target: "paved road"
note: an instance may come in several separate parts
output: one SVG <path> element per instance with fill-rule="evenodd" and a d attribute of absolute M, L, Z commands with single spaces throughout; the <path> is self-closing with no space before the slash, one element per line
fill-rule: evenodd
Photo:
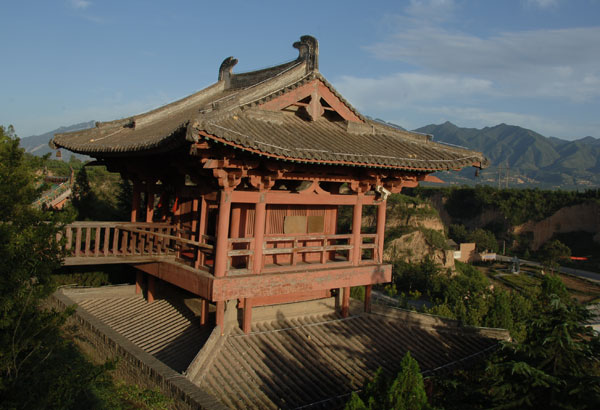
<path fill-rule="evenodd" d="M 600 274 L 598 273 L 582 270 L 564 267 L 560 267 L 559 270 L 562 273 L 576 276 L 584 278 L 594 282 L 600 283 Z M 540 263 L 534 261 L 530 261 L 522 259 L 519 259 L 519 263 L 523 265 L 538 267 L 542 267 Z M 497 260 L 504 262 L 512 262 L 513 258 L 505 256 L 497 255 Z"/>

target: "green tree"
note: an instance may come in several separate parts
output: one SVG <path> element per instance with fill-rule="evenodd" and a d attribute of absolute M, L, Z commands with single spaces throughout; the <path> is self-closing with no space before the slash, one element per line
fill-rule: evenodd
<path fill-rule="evenodd" d="M 541 261 L 544 268 L 548 269 L 552 272 L 559 268 L 559 260 L 569 258 L 571 255 L 571 251 L 568 246 L 567 246 L 558 240 L 552 240 L 554 241 L 549 241 L 544 244 L 541 249 L 540 252 Z"/>
<path fill-rule="evenodd" d="M 476 366 L 467 372 L 460 371 L 436 380 L 436 404 L 448 409 L 524 409 L 531 408 L 568 409 L 600 409 L 600 337 L 586 324 L 590 316 L 589 311 L 570 298 L 563 283 L 556 277 L 546 276 L 532 308 L 525 308 L 527 317 L 524 322 L 522 342 L 506 342 L 490 359 L 487 366 Z M 514 312 L 524 308 L 520 305 Z M 519 305 L 522 301 L 513 299 Z"/>
<path fill-rule="evenodd" d="M 60 312 L 42 308 L 42 302 L 55 290 L 51 274 L 61 264 L 60 247 L 56 237 L 61 224 L 56 216 L 33 208 L 31 203 L 36 193 L 33 172 L 25 166 L 23 150 L 18 146 L 19 141 L 11 127 L 7 129 L 0 126 L 0 237 L 0 330 L 0 408 L 22 409 L 70 408 L 90 402 L 85 399 L 91 381 L 102 371 L 84 361 L 71 344 L 67 343 L 60 335 L 60 329 L 70 312 Z"/>
<path fill-rule="evenodd" d="M 72 203 L 78 214 L 78 220 L 84 220 L 88 219 L 95 214 L 96 198 L 94 193 L 90 185 L 85 165 L 77 172 L 73 188 Z"/>
<path fill-rule="evenodd" d="M 374 410 L 385 410 L 389 409 L 408 410 L 417 410 L 430 408 L 424 386 L 424 382 L 417 361 L 407 352 L 401 363 L 401 368 L 395 379 L 391 380 L 385 377 L 381 368 L 376 372 L 372 381 L 368 383 L 362 394 L 353 393 L 345 408 L 347 410 L 361 410 L 365 409 Z"/>
<path fill-rule="evenodd" d="M 492 232 L 484 229 L 478 228 L 469 234 L 468 239 L 469 237 L 470 242 L 474 242 L 480 252 L 487 250 L 491 252 L 498 252 L 498 243 L 496 238 Z"/>
<path fill-rule="evenodd" d="M 544 310 L 529 321 L 527 335 L 523 343 L 507 343 L 486 371 L 486 377 L 492 402 L 497 408 L 512 408 L 517 409 L 530 408 L 593 409 L 600 408 L 600 337 L 584 323 L 589 317 L 588 310 L 573 303 L 564 303 L 558 295 L 553 294 L 548 297 L 549 303 Z"/>
<path fill-rule="evenodd" d="M 3 186 L 0 190 L 0 221 L 8 221 L 12 216 L 20 213 L 20 208 L 29 204 L 35 199 L 36 193 L 33 176 L 23 160 L 23 151 L 19 146 L 19 140 L 16 136 L 12 126 L 5 127 L 0 125 L 0 182 Z"/>

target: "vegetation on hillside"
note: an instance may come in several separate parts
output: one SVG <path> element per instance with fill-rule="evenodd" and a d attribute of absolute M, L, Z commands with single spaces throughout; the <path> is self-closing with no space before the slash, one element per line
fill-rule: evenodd
<path fill-rule="evenodd" d="M 73 336 L 63 327 L 73 310 L 58 311 L 45 307 L 45 300 L 57 287 L 52 273 L 61 265 L 61 249 L 56 235 L 63 223 L 68 222 L 69 213 L 54 213 L 33 208 L 31 204 L 38 194 L 35 172 L 22 149 L 12 127 L 0 127 L 0 261 L 0 370 L 0 409 L 78 409 L 82 408 L 107 409 L 164 408 L 168 401 L 157 392 L 114 383 L 109 372 L 116 364 L 112 362 L 96 365 L 89 362 L 76 347 Z"/>
<path fill-rule="evenodd" d="M 435 195 L 441 195 L 446 198 L 445 208 L 452 218 L 458 221 L 472 220 L 488 209 L 499 212 L 506 221 L 513 226 L 519 225 L 529 221 L 539 221 L 545 219 L 564 207 L 576 205 L 589 201 L 600 202 L 600 189 L 592 189 L 581 192 L 577 191 L 549 191 L 534 189 L 496 189 L 492 187 L 479 185 L 475 187 L 458 187 L 430 189 L 426 188 L 415 188 L 407 191 L 413 195 L 425 198 Z"/>
<path fill-rule="evenodd" d="M 533 309 L 524 317 L 525 331 L 524 337 L 518 342 L 507 342 L 484 363 L 468 370 L 461 370 L 435 380 L 436 385 L 434 403 L 444 409 L 485 409 L 489 408 L 516 409 L 536 408 L 569 409 L 595 409 L 600 407 L 600 337 L 586 324 L 590 316 L 589 311 L 571 299 L 562 282 L 556 276 L 546 276 L 537 298 L 533 299 Z"/>

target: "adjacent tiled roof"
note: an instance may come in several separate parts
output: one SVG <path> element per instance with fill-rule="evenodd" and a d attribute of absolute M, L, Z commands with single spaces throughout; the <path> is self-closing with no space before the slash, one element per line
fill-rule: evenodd
<path fill-rule="evenodd" d="M 150 304 L 140 295 L 134 295 L 132 287 L 127 286 L 128 295 L 120 294 L 115 297 L 114 291 L 106 290 L 100 296 L 92 297 L 87 293 L 76 294 L 70 293 L 69 296 L 75 300 L 79 306 L 106 324 L 133 343 L 179 373 L 185 371 L 200 347 L 208 337 L 211 329 L 198 326 L 199 319 L 177 299 L 159 299 Z"/>
<path fill-rule="evenodd" d="M 237 61 L 230 57 L 223 62 L 217 83 L 188 97 L 147 113 L 116 121 L 97 124 L 96 128 L 71 133 L 57 134 L 50 144 L 99 158 L 118 155 L 143 155 L 149 152 L 167 151 L 200 138 L 212 139 L 253 153 L 286 160 L 317 163 L 432 171 L 454 169 L 474 165 L 486 167 L 488 161 L 481 153 L 431 142 L 429 137 L 416 133 L 404 131 L 367 119 L 346 101 L 318 71 L 318 46 L 315 39 L 306 36 L 296 45 L 301 55 L 294 61 L 254 72 L 235 74 L 230 72 Z M 260 105 L 315 80 L 329 89 L 338 100 L 363 123 L 358 124 L 322 118 L 312 122 L 291 114 L 261 110 Z"/>
<path fill-rule="evenodd" d="M 475 355 L 486 353 L 497 346 L 499 341 L 477 335 L 448 331 L 411 325 L 399 320 L 376 315 L 362 315 L 342 319 L 335 315 L 316 315 L 285 321 L 264 322 L 253 325 L 251 334 L 245 335 L 239 329 L 228 336 L 216 354 L 208 370 L 192 381 L 218 398 L 228 407 L 250 409 L 295 409 L 299 408 L 328 409 L 343 407 L 351 392 L 361 389 L 380 366 L 389 375 L 397 374 L 401 360 L 408 350 L 418 362 L 422 371 L 427 372 L 446 366 L 452 366 Z"/>
<path fill-rule="evenodd" d="M 328 409 L 342 407 L 351 392 L 359 390 L 380 366 L 389 376 L 398 373 L 400 361 L 408 350 L 417 361 L 425 374 L 461 366 L 497 348 L 500 339 L 508 338 L 508 332 L 497 329 L 462 328 L 456 321 L 374 305 L 372 314 L 360 314 L 343 319 L 332 311 L 333 303 L 300 302 L 312 306 L 286 305 L 301 315 L 293 318 L 282 313 L 287 307 L 279 308 L 277 315 L 267 315 L 252 324 L 251 333 L 246 335 L 237 327 L 222 336 L 214 333 L 205 345 L 212 327 L 201 327 L 198 320 L 182 301 L 181 293 L 174 293 L 150 304 L 134 294 L 132 285 L 117 290 L 113 287 L 79 290 L 62 290 L 83 309 L 135 344 L 184 375 L 194 357 L 207 356 L 201 368 L 186 376 L 202 390 L 209 393 L 230 408 L 259 409 L 295 408 Z M 353 311 L 359 311 L 361 306 L 352 306 Z"/>

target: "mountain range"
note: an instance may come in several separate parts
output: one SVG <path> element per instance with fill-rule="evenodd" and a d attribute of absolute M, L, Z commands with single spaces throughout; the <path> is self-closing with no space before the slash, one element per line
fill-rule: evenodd
<path fill-rule="evenodd" d="M 53 138 L 54 134 L 59 133 L 83 130 L 84 129 L 95 127 L 95 121 L 89 121 L 59 128 L 40 135 L 37 135 L 21 138 L 20 145 L 29 153 L 40 156 L 50 153 L 54 156 L 56 152 L 48 145 L 49 141 Z M 89 160 L 90 157 L 78 154 L 70 153 L 70 152 L 61 159 L 68 160 L 72 154 L 73 155 L 82 160 Z"/>
<path fill-rule="evenodd" d="M 573 141 L 569 141 L 553 137 L 547 137 L 528 129 L 513 125 L 501 124 L 480 129 L 459 127 L 449 122 L 437 125 L 431 124 L 413 131 L 432 135 L 434 141 L 464 147 L 482 152 L 490 159 L 491 165 L 476 175 L 473 169 L 466 169 L 459 172 L 449 172 L 437 173 L 441 179 L 451 184 L 466 184 L 471 185 L 480 183 L 506 187 L 537 187 L 545 189 L 583 189 L 600 187 L 600 139 L 589 136 Z M 81 130 L 95 126 L 94 120 L 64 127 L 39 135 L 21 139 L 21 144 L 28 152 L 40 156 L 53 151 L 48 145 L 49 140 L 57 133 Z M 398 125 L 376 119 L 376 120 L 401 129 Z M 84 161 L 90 157 L 73 154 Z M 66 160 L 71 156 L 67 154 L 62 158 Z"/>
<path fill-rule="evenodd" d="M 483 152 L 490 160 L 491 166 L 479 173 L 479 179 L 475 178 L 473 170 L 464 170 L 459 173 L 445 173 L 443 180 L 456 183 L 483 183 L 514 187 L 538 187 L 548 189 L 558 188 L 571 189 L 600 188 L 600 139 L 588 136 L 574 141 L 568 141 L 553 137 L 547 137 L 528 129 L 517 126 L 502 124 L 481 129 L 459 127 L 449 122 L 437 125 L 430 124 L 413 131 L 433 135 L 434 141 L 461 146 Z"/>

